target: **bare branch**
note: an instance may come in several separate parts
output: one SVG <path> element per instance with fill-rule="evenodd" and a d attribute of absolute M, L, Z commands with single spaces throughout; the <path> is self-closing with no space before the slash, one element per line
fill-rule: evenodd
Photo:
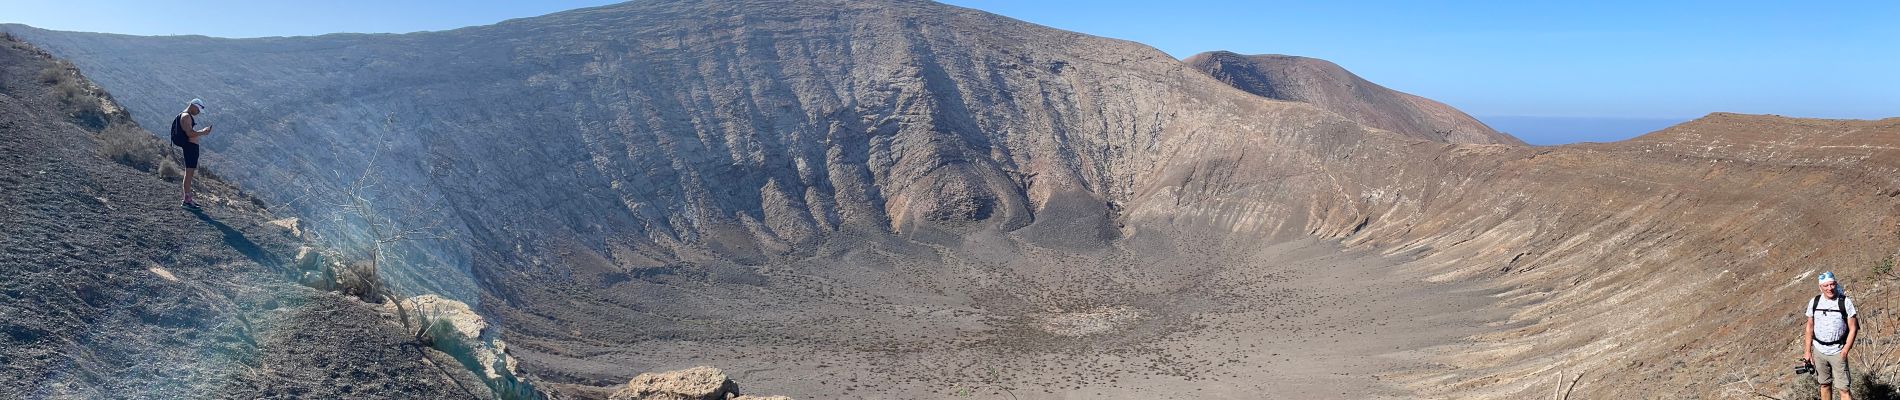
<path fill-rule="evenodd" d="M 1578 382 L 1583 377 L 1584 373 L 1579 373 L 1571 382 L 1568 389 L 1564 393 L 1562 397 L 1563 400 L 1567 400 L 1576 387 Z"/>

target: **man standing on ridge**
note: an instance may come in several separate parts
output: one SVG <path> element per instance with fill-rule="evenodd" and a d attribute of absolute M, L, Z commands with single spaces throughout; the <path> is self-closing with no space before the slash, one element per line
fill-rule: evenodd
<path fill-rule="evenodd" d="M 1824 272 L 1818 276 L 1820 295 L 1815 296 L 1807 305 L 1805 313 L 1809 318 L 1805 334 L 1804 359 L 1814 364 L 1814 377 L 1819 386 L 1820 400 L 1830 400 L 1833 388 L 1838 387 L 1842 400 L 1853 400 L 1850 391 L 1852 378 L 1848 366 L 1848 357 L 1857 332 L 1856 311 L 1852 302 L 1840 289 L 1832 272 Z"/>
<path fill-rule="evenodd" d="M 199 138 L 212 133 L 212 127 L 208 125 L 203 128 L 197 128 L 193 117 L 201 113 L 204 108 L 203 100 L 194 98 L 188 102 L 187 108 L 172 121 L 170 142 L 183 149 L 184 159 L 184 170 L 181 193 L 183 206 L 190 209 L 200 208 L 193 200 L 191 186 L 200 155 L 200 149 L 198 143 Z"/>

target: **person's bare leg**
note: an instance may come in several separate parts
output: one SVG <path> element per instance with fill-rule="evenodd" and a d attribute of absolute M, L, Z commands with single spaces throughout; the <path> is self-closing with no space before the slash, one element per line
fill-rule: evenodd
<path fill-rule="evenodd" d="M 1831 385 L 1819 385 L 1819 400 L 1830 400 L 1832 394 Z"/>
<path fill-rule="evenodd" d="M 1843 389 L 1840 393 L 1842 400 L 1853 400 L 1851 394 L 1851 390 Z M 1851 388 L 1851 384 L 1849 387 Z"/>
<path fill-rule="evenodd" d="M 195 172 L 195 168 L 185 168 L 184 176 L 182 180 L 181 191 L 182 201 L 186 203 L 193 203 L 193 197 L 191 191 L 191 185 Z"/>

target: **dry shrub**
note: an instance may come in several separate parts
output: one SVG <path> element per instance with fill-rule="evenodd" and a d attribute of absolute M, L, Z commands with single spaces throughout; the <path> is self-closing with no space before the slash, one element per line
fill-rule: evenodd
<path fill-rule="evenodd" d="M 171 150 L 168 144 L 137 129 L 120 125 L 106 130 L 99 135 L 100 151 L 105 157 L 123 165 L 146 172 L 158 172 L 162 174 L 162 165 L 169 162 Z"/>
<path fill-rule="evenodd" d="M 336 290 L 347 295 L 354 296 L 368 303 L 379 304 L 390 294 L 376 270 L 373 263 L 366 261 L 345 262 L 334 272 Z"/>
<path fill-rule="evenodd" d="M 163 179 L 168 181 L 175 182 L 182 180 L 183 176 L 183 169 L 179 164 L 168 158 L 159 162 L 157 173 Z"/>
<path fill-rule="evenodd" d="M 1900 399 L 1900 393 L 1891 382 L 1872 372 L 1864 372 L 1862 363 L 1855 362 L 1853 370 L 1850 370 L 1853 380 L 1850 389 L 1855 400 L 1885 400 Z M 1812 375 L 1794 375 L 1779 398 L 1787 400 L 1806 399 L 1818 399 L 1818 387 Z M 1837 389 L 1835 398 L 1839 398 Z M 1757 393 L 1761 397 L 1770 397 Z"/>
<path fill-rule="evenodd" d="M 68 116 L 71 121 L 93 132 L 99 132 L 112 125 L 116 121 L 129 119 L 129 115 L 116 107 L 109 107 L 109 96 L 101 89 L 83 80 L 77 67 L 68 61 L 53 58 L 41 51 L 34 50 L 48 59 L 48 64 L 39 71 L 38 78 L 40 82 L 49 85 L 53 96 L 57 101 L 58 111 Z"/>
<path fill-rule="evenodd" d="M 44 68 L 38 74 L 38 78 L 41 83 L 55 85 L 66 79 L 65 70 L 61 61 L 54 61 Z"/>
<path fill-rule="evenodd" d="M 1857 400 L 1881 400 L 1900 399 L 1900 394 L 1892 383 L 1873 372 L 1852 371 L 1855 379 L 1851 388 L 1853 398 Z"/>
<path fill-rule="evenodd" d="M 372 304 L 379 304 L 386 300 L 395 300 L 394 295 L 387 287 L 378 273 L 373 262 L 366 260 L 345 260 L 335 251 L 312 248 L 308 248 L 300 251 L 293 263 L 284 271 L 300 283 L 319 290 L 334 291 L 357 298 Z"/>

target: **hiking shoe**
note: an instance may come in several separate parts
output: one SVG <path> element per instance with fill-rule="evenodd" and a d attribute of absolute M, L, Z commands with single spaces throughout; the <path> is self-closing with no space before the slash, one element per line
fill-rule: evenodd
<path fill-rule="evenodd" d="M 202 209 L 199 205 L 193 202 L 186 201 L 181 204 L 185 208 L 195 210 Z"/>

